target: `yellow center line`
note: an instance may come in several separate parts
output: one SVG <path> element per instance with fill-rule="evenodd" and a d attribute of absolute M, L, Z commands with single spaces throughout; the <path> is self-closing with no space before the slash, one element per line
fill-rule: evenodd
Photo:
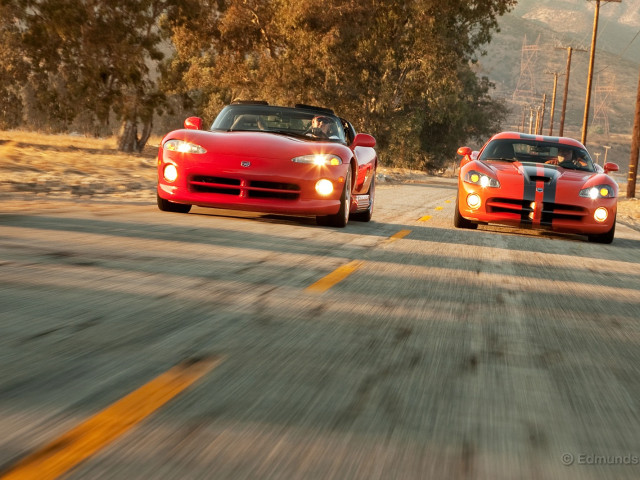
<path fill-rule="evenodd" d="M 354 260 L 340 267 L 308 287 L 306 289 L 307 291 L 318 292 L 323 292 L 329 289 L 336 284 L 343 280 L 361 267 L 365 263 L 362 261 Z"/>
<path fill-rule="evenodd" d="M 439 210 L 437 211 L 443 210 L 443 207 L 442 206 L 439 206 L 435 207 L 435 210 Z"/>
<path fill-rule="evenodd" d="M 451 200 L 446 200 L 445 203 L 451 203 Z"/>
<path fill-rule="evenodd" d="M 114 441 L 216 367 L 222 362 L 222 357 L 213 357 L 194 362 L 185 362 L 172 368 L 56 439 L 41 449 L 28 456 L 7 471 L 0 474 L 0 480 L 45 480 L 57 478 Z"/>
<path fill-rule="evenodd" d="M 431 219 L 433 217 L 430 215 L 426 215 L 422 217 L 418 221 L 425 222 Z"/>
<path fill-rule="evenodd" d="M 392 242 L 401 239 L 405 237 L 411 233 L 411 230 L 401 230 L 396 233 L 390 236 L 387 240 L 387 242 Z"/>
<path fill-rule="evenodd" d="M 306 288 L 305 291 L 320 293 L 327 291 L 332 287 L 346 278 L 364 265 L 365 261 L 353 260 L 352 261 L 338 268 Z M 385 240 L 385 242 L 391 242 L 403 238 L 412 232 L 411 230 L 400 230 Z"/>

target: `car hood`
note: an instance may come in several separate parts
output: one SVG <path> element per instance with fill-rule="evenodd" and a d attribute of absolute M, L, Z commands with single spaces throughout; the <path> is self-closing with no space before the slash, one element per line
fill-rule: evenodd
<path fill-rule="evenodd" d="M 545 183 L 572 182 L 582 185 L 593 177 L 601 174 L 579 170 L 567 169 L 553 165 L 534 163 L 508 162 L 482 162 L 498 177 L 498 181 L 502 178 L 506 179 L 510 177 L 523 177 L 525 182 L 529 182 L 544 181 Z"/>
<path fill-rule="evenodd" d="M 313 141 L 286 135 L 266 132 L 248 132 L 242 131 L 228 132 L 190 130 L 184 130 L 171 131 L 163 140 L 161 144 L 170 139 L 179 139 L 200 145 L 212 154 L 227 156 L 227 155 L 271 159 L 291 158 L 302 155 L 320 153 L 332 153 L 345 156 L 348 147 L 340 143 Z"/>

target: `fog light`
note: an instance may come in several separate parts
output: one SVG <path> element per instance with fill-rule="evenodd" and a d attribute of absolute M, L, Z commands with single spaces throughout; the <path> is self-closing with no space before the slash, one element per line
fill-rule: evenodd
<path fill-rule="evenodd" d="M 325 196 L 330 195 L 333 191 L 334 190 L 333 183 L 329 180 L 325 179 L 322 179 L 318 180 L 315 186 L 316 192 L 323 196 Z"/>
<path fill-rule="evenodd" d="M 600 207 L 595 210 L 594 215 L 594 219 L 598 222 L 604 222 L 608 217 L 608 213 L 607 209 L 603 207 Z"/>
<path fill-rule="evenodd" d="M 178 175 L 178 172 L 176 166 L 172 164 L 168 164 L 164 167 L 163 174 L 164 178 L 169 182 L 173 182 L 177 179 Z"/>
<path fill-rule="evenodd" d="M 467 198 L 467 203 L 470 208 L 477 208 L 480 206 L 481 202 L 480 196 L 476 194 L 470 194 Z"/>

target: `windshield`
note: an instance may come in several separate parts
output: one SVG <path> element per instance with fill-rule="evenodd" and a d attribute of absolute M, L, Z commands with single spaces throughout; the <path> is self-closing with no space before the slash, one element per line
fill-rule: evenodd
<path fill-rule="evenodd" d="M 261 131 L 303 137 L 310 140 L 332 141 L 346 143 L 345 130 L 340 119 L 334 115 L 306 109 L 260 105 L 231 105 L 224 108 L 217 117 L 210 130 L 225 131 Z"/>
<path fill-rule="evenodd" d="M 586 150 L 568 145 L 552 142 L 545 142 L 533 140 L 515 139 L 498 139 L 489 143 L 481 153 L 479 159 L 485 161 L 491 160 L 527 162 L 532 163 L 541 163 L 559 166 L 565 168 L 594 172 L 595 168 L 591 158 Z"/>

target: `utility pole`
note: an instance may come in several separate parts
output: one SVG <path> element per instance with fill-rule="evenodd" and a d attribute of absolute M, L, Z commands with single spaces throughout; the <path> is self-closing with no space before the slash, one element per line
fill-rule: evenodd
<path fill-rule="evenodd" d="M 588 123 L 588 117 L 590 105 L 591 91 L 593 75 L 593 69 L 595 57 L 596 42 L 598 25 L 598 21 L 601 1 L 608 2 L 613 2 L 620 3 L 622 0 L 596 0 L 596 6 L 594 16 L 593 28 L 591 45 L 589 66 L 587 84 L 587 88 L 582 130 L 581 143 L 586 146 Z"/>
<path fill-rule="evenodd" d="M 611 146 L 606 145 L 602 147 L 606 150 L 605 151 L 604 159 L 603 163 L 607 163 L 607 158 L 608 150 L 612 148 Z"/>
<path fill-rule="evenodd" d="M 639 78 L 636 102 L 635 113 L 632 137 L 631 150 L 627 187 L 627 198 L 634 198 L 635 194 L 636 180 L 640 147 L 640 76 Z"/>
<path fill-rule="evenodd" d="M 552 98 L 550 117 L 550 123 L 549 136 L 553 136 L 553 127 L 555 107 L 556 95 L 557 89 L 558 77 L 559 73 L 557 72 L 545 72 L 554 75 L 554 82 Z"/>
<path fill-rule="evenodd" d="M 541 135 L 542 133 L 544 122 L 544 117 L 546 109 L 546 93 L 544 93 L 543 96 L 543 102 L 541 107 L 540 122 L 537 134 Z"/>
<path fill-rule="evenodd" d="M 564 132 L 564 128 L 566 109 L 569 84 L 570 73 L 572 52 L 575 50 L 581 52 L 586 52 L 586 50 L 580 49 L 575 49 L 572 46 L 566 47 L 567 52 L 566 77 L 565 79 L 564 94 L 560 123 L 559 136 L 563 136 Z"/>
<path fill-rule="evenodd" d="M 596 164 L 599 164 L 599 158 L 601 154 L 600 152 L 595 152 L 594 154 L 596 157 Z"/>

